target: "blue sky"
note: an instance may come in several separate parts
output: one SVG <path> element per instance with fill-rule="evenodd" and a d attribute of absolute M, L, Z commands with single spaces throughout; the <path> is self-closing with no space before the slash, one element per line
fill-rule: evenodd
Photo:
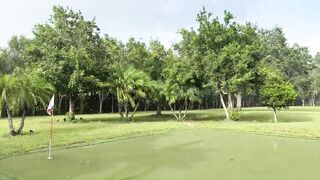
<path fill-rule="evenodd" d="M 31 38 L 33 26 L 38 23 L 44 23 L 49 17 L 53 5 L 71 6 L 74 10 L 81 10 L 87 20 L 95 17 L 97 23 L 101 30 L 102 34 L 108 34 L 125 42 L 130 37 L 134 37 L 143 41 L 147 42 L 151 39 L 158 39 L 167 47 L 181 39 L 177 31 L 182 27 L 187 28 L 196 27 L 195 17 L 197 13 L 201 10 L 203 6 L 208 10 L 221 17 L 225 9 L 230 11 L 236 16 L 236 21 L 241 22 L 250 21 L 264 28 L 271 28 L 277 25 L 283 28 L 287 38 L 290 44 L 297 43 L 303 46 L 309 47 L 311 53 L 314 54 L 320 50 L 320 24 L 318 21 L 320 17 L 320 1 L 314 0 L 208 0 L 108 0 L 0 0 L 0 46 L 4 48 L 12 35 L 25 35 Z"/>

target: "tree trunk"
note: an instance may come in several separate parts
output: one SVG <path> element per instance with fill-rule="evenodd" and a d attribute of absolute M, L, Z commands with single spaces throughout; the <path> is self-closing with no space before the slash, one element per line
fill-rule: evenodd
<path fill-rule="evenodd" d="M 9 133 L 11 136 L 15 136 L 16 134 L 16 132 L 13 125 L 13 122 L 10 110 L 8 105 L 7 104 L 6 102 L 6 107 L 8 122 L 9 129 Z"/>
<path fill-rule="evenodd" d="M 177 115 L 176 115 L 175 111 L 172 107 L 170 103 L 169 106 L 173 114 L 178 121 L 179 119 Z"/>
<path fill-rule="evenodd" d="M 59 99 L 58 106 L 58 113 L 60 116 L 61 112 L 61 108 L 62 102 L 64 96 L 59 93 L 59 97 L 58 95 Z"/>
<path fill-rule="evenodd" d="M 124 118 L 122 107 L 122 103 L 118 102 L 118 111 L 120 115 L 121 118 Z"/>
<path fill-rule="evenodd" d="M 191 102 L 189 108 L 191 110 L 193 110 L 194 106 L 194 104 L 195 103 Z"/>
<path fill-rule="evenodd" d="M 237 110 L 240 111 L 242 107 L 242 95 L 239 93 L 235 95 L 237 103 L 236 106 Z"/>
<path fill-rule="evenodd" d="M 161 104 L 159 103 L 157 103 L 157 111 L 156 115 L 162 115 L 161 110 Z"/>
<path fill-rule="evenodd" d="M 313 97 L 312 100 L 312 106 L 315 106 L 315 97 Z"/>
<path fill-rule="evenodd" d="M 17 134 L 22 134 L 22 131 L 24 127 L 25 117 L 26 111 L 24 107 L 23 109 L 21 119 L 19 129 L 18 128 Z"/>
<path fill-rule="evenodd" d="M 305 101 L 306 100 L 302 99 L 302 106 L 305 106 Z"/>
<path fill-rule="evenodd" d="M 231 110 L 233 109 L 233 102 L 232 98 L 231 93 L 228 93 L 228 109 Z"/>
<path fill-rule="evenodd" d="M 184 104 L 185 108 L 185 112 L 182 118 L 184 120 L 187 114 L 188 108 L 188 102 L 186 98 L 185 102 L 185 106 Z"/>
<path fill-rule="evenodd" d="M 314 98 L 313 94 L 309 100 L 310 106 L 315 106 L 315 96 Z"/>
<path fill-rule="evenodd" d="M 111 98 L 112 102 L 110 103 L 112 103 L 111 108 L 111 112 L 114 113 L 114 96 L 112 94 Z"/>
<path fill-rule="evenodd" d="M 273 109 L 274 118 L 274 122 L 277 123 L 278 122 L 277 113 L 276 109 Z"/>
<path fill-rule="evenodd" d="M 145 100 L 144 103 L 145 101 L 144 106 L 144 111 L 146 112 L 148 108 L 148 102 L 145 98 Z"/>
<path fill-rule="evenodd" d="M 132 120 L 134 115 L 135 115 L 136 112 L 139 106 L 140 102 L 140 100 L 139 100 L 134 108 L 134 109 L 129 119 Z"/>
<path fill-rule="evenodd" d="M 208 98 L 206 94 L 205 99 L 205 103 L 206 109 L 209 109 Z"/>
<path fill-rule="evenodd" d="M 69 100 L 69 113 L 75 114 L 74 113 L 74 102 L 72 98 L 72 95 L 70 95 Z"/>
<path fill-rule="evenodd" d="M 129 106 L 127 101 L 124 106 L 125 114 L 125 119 L 128 120 L 129 120 Z"/>
<path fill-rule="evenodd" d="M 228 110 L 225 104 L 221 90 L 219 93 L 221 104 L 224 110 L 226 118 L 226 120 L 230 120 Z"/>
<path fill-rule="evenodd" d="M 101 115 L 102 111 L 104 98 L 104 94 L 100 92 L 99 93 L 99 112 Z"/>
<path fill-rule="evenodd" d="M 78 113 L 83 114 L 85 106 L 85 98 L 84 100 L 85 96 L 84 95 L 80 95 L 80 112 Z"/>

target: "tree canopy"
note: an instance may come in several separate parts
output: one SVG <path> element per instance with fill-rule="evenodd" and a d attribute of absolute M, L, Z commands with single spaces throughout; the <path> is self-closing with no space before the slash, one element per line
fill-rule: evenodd
<path fill-rule="evenodd" d="M 307 48 L 297 44 L 289 45 L 281 27 L 277 26 L 271 29 L 265 29 L 249 22 L 240 23 L 231 12 L 225 10 L 223 18 L 217 16 L 203 8 L 196 16 L 197 26 L 189 29 L 185 28 L 179 29 L 181 40 L 169 47 L 164 46 L 159 40 L 153 39 L 146 43 L 134 38 L 129 38 L 125 43 L 108 35 L 100 35 L 100 30 L 95 19 L 87 20 L 81 12 L 59 6 L 54 6 L 53 11 L 47 22 L 35 25 L 33 29 L 33 35 L 30 39 L 23 36 L 13 36 L 5 48 L 0 48 L 0 88 L 2 95 L 0 106 L 3 113 L 5 108 L 8 116 L 18 114 L 31 113 L 29 109 L 43 109 L 42 105 L 47 97 L 48 92 L 58 94 L 58 114 L 68 113 L 72 116 L 76 113 L 98 113 L 119 111 L 121 117 L 128 120 L 132 118 L 137 110 L 157 110 L 157 114 L 161 116 L 161 109 L 170 110 L 175 118 L 179 120 L 186 119 L 188 110 L 197 108 L 224 108 L 226 121 L 233 119 L 233 113 L 240 113 L 242 106 L 267 106 L 275 111 L 293 105 L 314 105 L 319 104 L 320 74 L 320 53 L 312 56 Z M 41 115 L 41 111 L 32 112 Z"/>

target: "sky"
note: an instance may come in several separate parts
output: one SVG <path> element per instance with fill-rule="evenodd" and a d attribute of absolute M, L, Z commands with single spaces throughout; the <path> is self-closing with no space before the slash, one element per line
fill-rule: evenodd
<path fill-rule="evenodd" d="M 151 39 L 159 39 L 166 47 L 170 47 L 173 43 L 178 42 L 181 38 L 177 31 L 181 28 L 186 28 L 197 27 L 196 18 L 197 13 L 204 7 L 214 15 L 223 19 L 223 11 L 226 10 L 233 12 L 237 22 L 243 23 L 247 21 L 254 23 L 260 27 L 270 29 L 277 25 L 283 28 L 287 39 L 290 45 L 297 43 L 302 46 L 307 46 L 313 55 L 320 50 L 320 23 L 318 23 L 320 16 L 320 1 L 316 0 L 0 0 L 0 47 L 6 47 L 9 39 L 14 35 L 24 35 L 28 37 L 32 37 L 32 30 L 35 24 L 46 22 L 52 12 L 52 6 L 57 5 L 68 6 L 77 11 L 80 10 L 87 20 L 95 18 L 102 34 L 107 34 L 120 40 L 126 42 L 128 38 L 132 37 L 148 43 Z"/>

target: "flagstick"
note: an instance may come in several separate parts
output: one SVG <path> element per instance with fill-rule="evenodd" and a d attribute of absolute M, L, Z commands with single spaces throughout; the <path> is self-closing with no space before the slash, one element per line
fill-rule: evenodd
<path fill-rule="evenodd" d="M 53 111 L 52 109 L 51 118 L 51 125 L 50 134 L 49 147 L 48 158 L 49 160 L 52 159 L 51 154 L 52 138 L 52 133 L 53 119 Z"/>

